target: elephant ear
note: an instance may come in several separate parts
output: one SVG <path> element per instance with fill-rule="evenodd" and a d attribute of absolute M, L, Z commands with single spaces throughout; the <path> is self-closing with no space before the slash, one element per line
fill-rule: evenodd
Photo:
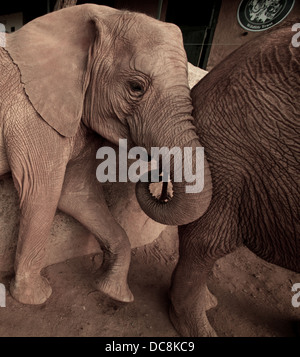
<path fill-rule="evenodd" d="M 47 123 L 63 136 L 70 137 L 74 136 L 78 128 L 82 115 L 84 98 L 89 76 L 87 66 L 90 50 L 98 33 L 97 28 L 99 20 L 97 14 L 104 12 L 108 9 L 95 5 L 82 5 L 68 8 L 45 15 L 30 22 L 14 33 L 8 36 L 6 48 L 15 63 L 19 68 L 23 85 L 28 96 L 35 109 Z"/>

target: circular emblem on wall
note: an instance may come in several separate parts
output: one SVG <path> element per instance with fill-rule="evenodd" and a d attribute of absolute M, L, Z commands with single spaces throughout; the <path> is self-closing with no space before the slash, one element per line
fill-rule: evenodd
<path fill-rule="evenodd" d="M 295 0 L 242 0 L 239 6 L 237 14 L 237 18 L 240 26 L 249 31 L 262 31 L 274 26 L 283 20 L 290 12 L 294 6 Z"/>

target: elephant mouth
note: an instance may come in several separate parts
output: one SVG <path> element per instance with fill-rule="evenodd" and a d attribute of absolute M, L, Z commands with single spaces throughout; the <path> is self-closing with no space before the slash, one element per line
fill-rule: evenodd
<path fill-rule="evenodd" d="M 157 153 L 153 155 L 153 161 L 149 163 L 148 170 L 139 179 L 135 187 L 137 200 L 144 213 L 154 220 L 162 224 L 176 226 L 190 223 L 202 216 L 207 209 L 211 199 L 211 185 L 209 168 L 203 156 L 203 150 L 197 143 L 189 142 L 183 148 L 190 148 L 182 155 L 178 155 L 180 147 L 175 146 L 176 150 L 166 148 L 167 150 Z M 204 180 L 206 180 L 206 185 L 204 191 Z M 158 157 L 161 155 L 162 162 Z"/>
<path fill-rule="evenodd" d="M 149 191 L 154 198 L 160 203 L 168 203 L 171 199 L 172 201 L 173 193 L 173 186 L 171 181 L 167 182 L 149 183 Z"/>
<path fill-rule="evenodd" d="M 149 170 L 147 173 L 149 180 L 149 182 L 148 189 L 153 198 L 157 201 L 162 204 L 167 203 L 172 199 L 173 195 L 173 186 L 171 181 L 165 182 L 167 181 L 162 181 L 162 162 L 160 159 L 159 164 L 159 182 L 151 182 L 150 178 L 151 172 L 151 164 L 150 164 L 152 159 L 151 155 L 148 155 Z"/>

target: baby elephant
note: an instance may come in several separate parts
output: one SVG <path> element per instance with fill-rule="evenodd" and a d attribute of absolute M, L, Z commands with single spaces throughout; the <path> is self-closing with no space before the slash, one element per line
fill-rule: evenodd
<path fill-rule="evenodd" d="M 170 317 L 178 332 L 185 336 L 216 336 L 215 332 L 208 322 L 206 311 L 216 305 L 216 299 L 209 291 L 206 284 L 208 275 L 216 260 L 232 252 L 243 244 L 262 259 L 300 274 L 299 203 L 300 119 L 300 48 L 293 47 L 291 26 L 286 25 L 256 38 L 239 48 L 208 74 L 192 90 L 195 123 L 200 141 L 204 148 L 211 171 L 213 187 L 213 194 L 211 204 L 203 216 L 194 222 L 179 227 L 179 262 L 172 276 Z"/>
<path fill-rule="evenodd" d="M 131 255 L 130 242 L 123 228 L 116 222 L 107 205 L 90 160 L 94 148 L 89 145 L 88 133 L 95 133 L 118 146 L 120 139 L 126 139 L 129 147 L 142 146 L 150 153 L 152 147 L 192 147 L 193 156 L 200 145 L 193 125 L 192 108 L 187 72 L 187 60 L 181 32 L 177 26 L 159 21 L 143 14 L 119 10 L 94 4 L 82 4 L 57 11 L 35 19 L 14 33 L 3 36 L 0 46 L 0 176 L 11 172 L 18 193 L 20 205 L 20 225 L 15 264 L 15 276 L 10 286 L 11 295 L 20 302 L 28 304 L 41 304 L 47 300 L 52 291 L 49 282 L 40 273 L 46 259 L 48 238 L 57 207 L 77 220 L 95 236 L 104 252 L 104 260 L 96 284 L 96 288 L 114 299 L 124 302 L 132 302 L 133 296 L 128 286 L 127 277 Z M 163 224 L 176 225 L 189 223 L 200 217 L 210 202 L 210 182 L 208 178 L 204 191 L 191 194 L 187 198 L 183 189 L 187 183 L 183 180 L 174 186 L 175 198 L 168 204 L 155 199 L 148 190 L 139 190 L 137 194 L 140 203 L 151 218 Z M 191 209 L 199 199 L 207 204 Z"/>

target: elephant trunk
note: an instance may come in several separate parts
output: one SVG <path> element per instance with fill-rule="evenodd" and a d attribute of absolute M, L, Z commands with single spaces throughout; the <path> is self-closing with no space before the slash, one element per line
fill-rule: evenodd
<path fill-rule="evenodd" d="M 174 160 L 171 160 L 170 171 L 170 178 L 173 188 L 173 197 L 166 201 L 158 199 L 151 194 L 150 189 L 150 182 L 138 182 L 136 186 L 136 193 L 137 199 L 142 209 L 149 217 L 158 222 L 167 225 L 180 225 L 187 224 L 197 219 L 203 215 L 207 209 L 211 200 L 212 192 L 211 176 L 208 163 L 204 157 L 199 157 L 199 149 L 201 146 L 196 135 L 191 121 L 184 121 L 190 127 L 184 133 L 175 126 L 171 127 L 172 135 L 167 135 L 168 138 L 172 138 L 173 142 L 173 146 L 165 139 L 163 139 L 160 147 L 166 147 L 170 148 L 175 147 L 180 148 L 182 153 L 181 162 L 178 169 L 182 170 L 182 180 L 176 183 L 176 172 L 174 172 Z M 190 182 L 185 181 L 187 178 L 185 174 L 184 165 L 189 165 L 192 173 L 199 173 L 199 166 L 202 171 L 201 176 L 204 181 L 204 186 L 192 193 L 185 192 L 191 188 Z M 185 155 L 187 147 L 190 148 L 189 155 Z M 185 144 L 182 144 L 183 137 L 188 139 Z M 178 146 L 176 143 L 176 134 L 179 139 L 177 140 Z M 201 160 L 203 165 L 199 165 Z"/>

